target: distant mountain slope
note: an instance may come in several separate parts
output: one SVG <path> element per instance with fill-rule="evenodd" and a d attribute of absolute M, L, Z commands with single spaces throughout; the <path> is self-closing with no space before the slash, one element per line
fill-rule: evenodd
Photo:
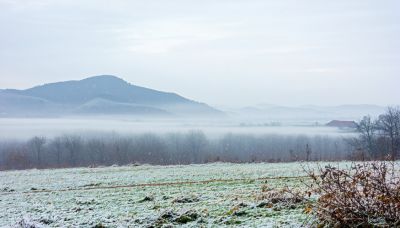
<path fill-rule="evenodd" d="M 317 106 L 313 105 L 295 106 L 294 107 L 274 105 L 265 104 L 261 104 L 256 106 L 250 106 L 238 109 L 229 110 L 234 117 L 245 120 L 262 121 L 315 121 L 328 122 L 335 119 L 344 120 L 353 120 L 357 121 L 366 115 L 377 116 L 381 114 L 385 111 L 385 107 L 374 105 L 351 105 L 329 106 Z"/>
<path fill-rule="evenodd" d="M 35 115 L 39 114 L 43 110 L 47 110 L 48 113 L 53 111 L 53 108 L 57 106 L 44 99 L 40 98 L 21 95 L 15 94 L 10 94 L 0 90 L 0 116 L 6 115 L 19 116 L 27 116 L 26 110 L 30 110 L 29 115 Z"/>
<path fill-rule="evenodd" d="M 101 99 L 94 99 L 74 109 L 73 112 L 77 114 L 128 114 L 132 113 L 144 115 L 159 116 L 168 116 L 172 114 L 164 110 L 156 108 L 145 106 L 136 105 L 128 103 L 119 103 L 107 100 Z"/>
<path fill-rule="evenodd" d="M 217 110 L 205 104 L 193 101 L 185 98 L 174 93 L 169 93 L 155 90 L 133 85 L 117 77 L 109 75 L 101 75 L 92 77 L 77 81 L 70 81 L 51 83 L 24 90 L 18 90 L 12 89 L 0 90 L 0 104 L 4 104 L 0 111 L 4 115 L 8 114 L 13 115 L 17 111 L 26 112 L 25 115 L 32 113 L 58 113 L 59 115 L 70 114 L 88 113 L 95 114 L 128 114 L 141 115 L 192 116 L 216 116 L 223 115 L 223 112 Z"/>
<path fill-rule="evenodd" d="M 34 87 L 26 90 L 4 90 L 7 92 L 23 95 L 42 98 L 51 101 L 59 103 L 76 104 L 81 104 L 97 98 L 101 98 L 118 102 L 144 104 L 154 104 L 177 103 L 190 103 L 191 101 L 173 93 L 168 93 L 150 89 L 129 84 L 129 83 L 115 76 L 104 75 L 92 77 L 78 81 L 71 81 L 52 83 Z"/>

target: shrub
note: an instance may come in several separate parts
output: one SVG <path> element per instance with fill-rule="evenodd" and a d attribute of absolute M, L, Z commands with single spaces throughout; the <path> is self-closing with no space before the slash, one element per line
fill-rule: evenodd
<path fill-rule="evenodd" d="M 315 212 L 319 220 L 325 225 L 332 226 L 332 225 L 339 226 L 363 227 L 376 226 L 395 227 L 400 225 L 400 183 L 399 174 L 394 163 L 382 162 L 367 162 L 363 163 L 353 163 L 349 169 L 341 169 L 330 166 L 324 168 L 318 167 L 317 174 L 313 171 L 308 170 L 308 173 L 312 179 L 312 189 L 320 196 L 316 205 Z"/>

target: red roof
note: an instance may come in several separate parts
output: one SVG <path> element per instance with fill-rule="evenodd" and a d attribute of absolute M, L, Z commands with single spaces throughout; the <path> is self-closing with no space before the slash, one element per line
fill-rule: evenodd
<path fill-rule="evenodd" d="M 331 121 L 325 125 L 328 126 L 333 127 L 348 128 L 356 128 L 357 126 L 356 122 L 354 121 L 345 121 L 337 120 L 333 120 Z"/>

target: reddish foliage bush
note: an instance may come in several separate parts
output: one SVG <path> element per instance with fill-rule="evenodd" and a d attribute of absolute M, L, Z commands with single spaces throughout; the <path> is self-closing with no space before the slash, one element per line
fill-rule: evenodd
<path fill-rule="evenodd" d="M 400 226 L 400 179 L 394 163 L 382 162 L 367 162 L 360 164 L 353 164 L 349 169 L 341 169 L 330 166 L 326 166 L 325 168 L 319 167 L 317 172 L 308 170 L 308 172 L 313 181 L 312 190 L 320 196 L 316 205 L 315 212 L 318 218 L 323 224 L 328 225 L 358 227 L 382 226 L 387 227 L 395 227 Z"/>

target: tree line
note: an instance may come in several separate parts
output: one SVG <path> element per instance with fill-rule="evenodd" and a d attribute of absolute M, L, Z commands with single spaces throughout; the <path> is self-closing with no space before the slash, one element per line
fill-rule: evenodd
<path fill-rule="evenodd" d="M 367 116 L 357 123 L 358 137 L 353 137 L 292 135 L 256 134 L 241 134 L 227 133 L 219 137 L 209 138 L 201 131 L 196 130 L 192 131 L 160 134 L 148 133 L 129 135 L 107 134 L 95 136 L 82 136 L 78 134 L 68 134 L 50 138 L 37 136 L 25 141 L 14 141 L 6 140 L 0 141 L 0 170 L 38 168 L 50 168 L 121 165 L 134 164 L 153 164 L 157 165 L 190 164 L 216 162 L 274 162 L 315 161 L 364 160 L 398 159 L 400 146 L 400 109 L 389 107 L 386 112 L 375 119 Z"/>
<path fill-rule="evenodd" d="M 357 127 L 357 132 L 359 133 L 359 137 L 354 138 L 348 143 L 353 146 L 354 156 L 360 160 L 383 160 L 388 159 L 395 160 L 399 159 L 400 141 L 400 107 L 388 107 L 385 113 L 375 118 L 368 115 L 363 117 L 361 121 L 358 122 Z"/>
<path fill-rule="evenodd" d="M 228 134 L 215 138 L 209 138 L 201 131 L 191 131 L 183 133 L 174 133 L 160 134 L 150 133 L 131 135 L 124 135 L 82 136 L 75 134 L 64 135 L 52 138 L 36 136 L 26 141 L 6 141 L 0 142 L 0 169 L 57 168 L 65 167 L 100 166 L 136 164 L 153 164 L 158 165 L 207 163 L 212 162 L 285 162 L 301 160 L 340 160 L 346 158 L 350 148 L 342 138 L 325 136 L 287 135 L 274 135 Z"/>

